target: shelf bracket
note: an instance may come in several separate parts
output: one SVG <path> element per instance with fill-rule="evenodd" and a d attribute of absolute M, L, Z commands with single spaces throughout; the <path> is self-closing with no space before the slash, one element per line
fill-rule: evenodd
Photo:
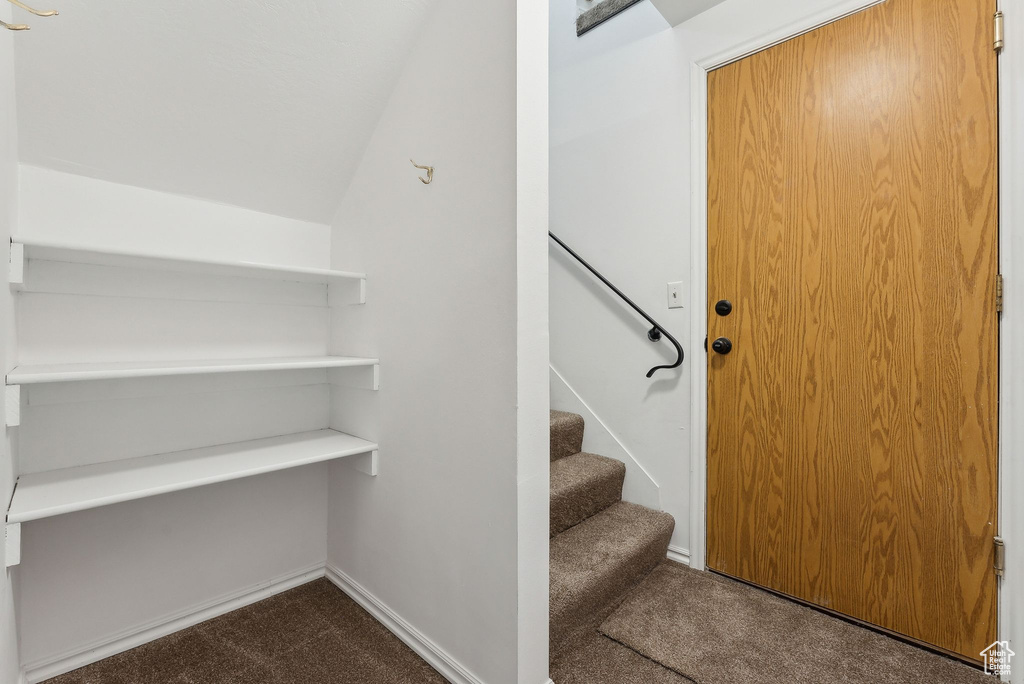
<path fill-rule="evenodd" d="M 21 385 L 5 385 L 5 423 L 7 428 L 20 426 L 21 414 Z"/>
<path fill-rule="evenodd" d="M 351 456 L 341 460 L 352 468 L 367 475 L 375 477 L 378 473 L 378 450 L 373 450 L 372 452 Z"/>
<path fill-rule="evenodd" d="M 24 284 L 25 259 L 24 250 L 24 244 L 17 242 L 11 242 L 10 247 L 9 282 L 10 284 L 19 286 Z"/>
<path fill-rule="evenodd" d="M 21 523 L 6 523 L 5 528 L 5 567 L 9 568 L 20 564 L 21 558 Z"/>
<path fill-rule="evenodd" d="M 375 364 L 371 366 L 344 368 L 335 368 L 329 369 L 329 376 L 330 384 L 340 386 L 376 391 L 380 389 L 380 364 Z"/>
<path fill-rule="evenodd" d="M 366 278 L 360 278 L 339 282 L 335 282 L 328 284 L 328 306 L 345 305 L 361 305 L 366 303 Z"/>

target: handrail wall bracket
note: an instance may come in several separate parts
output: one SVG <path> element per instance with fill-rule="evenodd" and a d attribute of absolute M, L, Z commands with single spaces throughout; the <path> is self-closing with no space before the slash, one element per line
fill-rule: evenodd
<path fill-rule="evenodd" d="M 683 363 L 684 355 L 682 347 L 674 337 L 605 277 L 554 234 L 549 231 L 549 236 L 570 255 L 574 258 L 646 320 L 652 327 L 647 334 L 648 338 L 653 342 L 659 342 L 663 336 L 669 340 L 675 349 L 678 357 L 672 365 L 661 365 L 653 367 L 647 372 L 646 377 L 651 378 L 656 371 L 664 369 L 669 370 L 679 367 Z"/>

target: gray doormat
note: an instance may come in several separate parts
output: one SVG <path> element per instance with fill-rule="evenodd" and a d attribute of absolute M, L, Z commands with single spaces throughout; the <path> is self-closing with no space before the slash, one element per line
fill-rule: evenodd
<path fill-rule="evenodd" d="M 727 578 L 665 562 L 653 571 L 600 627 L 601 633 L 670 669 L 701 684 L 819 684 L 835 682 L 846 684 L 996 684 L 996 679 L 959 662 L 910 645 Z"/>

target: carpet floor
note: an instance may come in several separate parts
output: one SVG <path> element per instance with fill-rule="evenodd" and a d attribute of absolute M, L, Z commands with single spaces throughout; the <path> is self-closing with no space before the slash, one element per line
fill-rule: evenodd
<path fill-rule="evenodd" d="M 365 684 L 372 683 L 417 684 L 444 684 L 445 680 L 409 648 L 328 580 L 320 579 L 275 596 L 47 681 L 46 684 Z"/>
<path fill-rule="evenodd" d="M 667 562 L 655 569 L 600 626 L 599 631 L 615 643 L 615 647 L 593 640 L 581 657 L 595 662 L 603 652 L 612 672 L 628 659 L 616 650 L 625 647 L 698 684 L 817 684 L 836 681 L 846 684 L 988 684 L 994 680 L 977 669 L 730 579 Z M 605 682 L 632 681 L 615 676 Z M 674 681 L 663 677 L 649 681 Z"/>

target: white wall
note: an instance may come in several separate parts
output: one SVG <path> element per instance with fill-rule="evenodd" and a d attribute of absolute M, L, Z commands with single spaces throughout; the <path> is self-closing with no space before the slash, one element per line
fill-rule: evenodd
<path fill-rule="evenodd" d="M 0 35 L 0 241 L 4 246 L 0 253 L 0 265 L 9 262 L 9 237 L 16 227 L 17 215 L 17 134 L 15 108 L 13 44 L 16 36 L 4 31 L 4 35 Z M 7 563 L 0 563 L 0 639 L 0 684 L 14 684 L 18 676 L 18 657 L 14 589 L 12 583 L 12 573 L 3 570 Z M 0 287 L 0 360 L 4 374 L 12 367 L 16 351 L 14 339 L 12 297 L 7 287 Z M 0 440 L 0 504 L 5 512 L 14 487 L 16 473 L 9 433 Z M 0 19 L 11 23 L 11 6 L 6 3 L 0 9 Z M 6 548 L 0 548 L 0 558 L 6 558 Z"/>
<path fill-rule="evenodd" d="M 17 83 L 20 120 L 20 157 L 23 162 L 114 182 L 219 201 L 271 213 L 324 222 L 331 218 L 408 55 L 409 46 L 433 0 L 378 2 L 323 0 L 225 0 L 215 3 L 108 1 L 62 4 L 59 19 L 33 19 L 30 35 L 17 40 Z"/>
<path fill-rule="evenodd" d="M 532 329 L 517 330 L 517 189 L 516 2 L 438 1 L 374 135 L 334 223 L 334 268 L 361 267 L 368 273 L 368 304 L 362 309 L 340 310 L 334 318 L 334 353 L 373 354 L 381 359 L 380 393 L 334 388 L 333 425 L 380 441 L 380 476 L 371 481 L 336 465 L 331 474 L 328 560 L 448 654 L 477 680 L 493 684 L 527 681 L 538 684 L 546 677 L 546 610 L 546 582 L 540 581 L 539 596 L 517 596 L 519 534 L 535 535 L 523 545 L 543 554 L 526 571 L 536 576 L 545 568 L 547 479 L 544 434 L 544 397 L 543 321 L 524 314 Z M 517 336 L 522 331 L 529 348 L 522 348 L 538 386 L 518 393 L 533 433 L 522 445 L 538 445 L 539 453 L 517 465 Z M 520 606 L 534 617 L 543 650 L 526 665 L 517 662 Z M 532 512 L 535 530 L 523 531 L 517 521 L 517 478 Z M 543 199 L 519 203 L 539 232 L 543 230 Z M 432 185 L 420 184 L 408 158 L 437 167 Z M 520 257 L 542 249 L 540 233 L 523 236 Z M 519 131 L 543 147 L 543 121 Z M 523 263 L 524 275 L 543 280 L 543 260 Z M 543 174 L 543 148 L 529 158 L 529 168 Z M 541 283 L 532 293 L 542 319 L 545 294 Z M 534 176 L 541 193 L 545 179 Z"/>
<path fill-rule="evenodd" d="M 672 546 L 687 548 L 689 495 L 688 472 L 689 367 L 703 361 L 703 351 L 688 346 L 688 310 L 667 310 L 666 283 L 688 280 L 688 121 L 685 56 L 664 19 L 648 1 L 639 4 L 578 39 L 570 19 L 574 10 L 572 0 L 551 0 L 551 229 L 670 331 L 684 345 L 687 357 L 681 369 L 644 376 L 650 367 L 676 359 L 670 343 L 648 341 L 646 323 L 553 243 L 550 249 L 551 365 L 607 425 L 659 486 L 662 507 L 677 519 Z"/>
<path fill-rule="evenodd" d="M 548 680 L 549 571 L 549 405 L 548 368 L 549 363 L 547 230 L 549 221 L 549 38 L 548 3 L 544 0 L 518 0 L 517 5 L 517 124 L 516 128 L 517 174 L 517 255 L 517 372 L 518 612 L 518 683 L 535 684 Z"/>
<path fill-rule="evenodd" d="M 272 215 L 224 204 L 103 181 L 22 163 L 20 169 L 22 233 L 38 238 L 76 242 L 86 241 L 95 246 L 153 251 L 176 256 L 261 261 L 298 266 L 326 267 L 329 263 L 330 229 L 325 225 Z"/>
<path fill-rule="evenodd" d="M 21 661 L 34 679 L 99 656 L 89 652 L 134 630 L 151 627 L 251 589 L 323 566 L 326 557 L 327 467 L 326 463 L 23 524 L 23 562 L 16 568 Z M 16 295 L 20 363 L 322 355 L 328 350 L 330 313 L 325 286 L 39 261 L 28 262 L 24 291 Z M 323 428 L 330 424 L 328 372 L 309 370 L 23 386 L 22 426 L 12 429 L 18 440 L 17 469 L 24 473 Z M 168 254 L 315 266 L 329 265 L 330 227 L 24 166 L 22 170 L 18 232 L 21 236 Z"/>
<path fill-rule="evenodd" d="M 518 683 L 533 684 L 548 680 L 548 530 L 550 526 L 550 454 L 548 364 L 551 340 L 548 334 L 548 271 L 549 171 L 548 4 L 546 0 L 519 0 L 516 4 L 516 272 L 517 435 L 518 545 Z"/>
<path fill-rule="evenodd" d="M 572 0 L 551 0 L 548 6 L 550 27 L 549 38 L 550 72 L 552 76 L 573 64 L 591 59 L 618 47 L 638 40 L 669 28 L 669 24 L 646 2 L 642 2 L 615 16 L 614 24 L 606 22 L 600 30 L 596 29 L 581 37 L 576 36 L 576 14 Z M 571 94 L 551 80 L 551 126 L 564 120 L 560 117 L 566 112 L 556 99 Z"/>

